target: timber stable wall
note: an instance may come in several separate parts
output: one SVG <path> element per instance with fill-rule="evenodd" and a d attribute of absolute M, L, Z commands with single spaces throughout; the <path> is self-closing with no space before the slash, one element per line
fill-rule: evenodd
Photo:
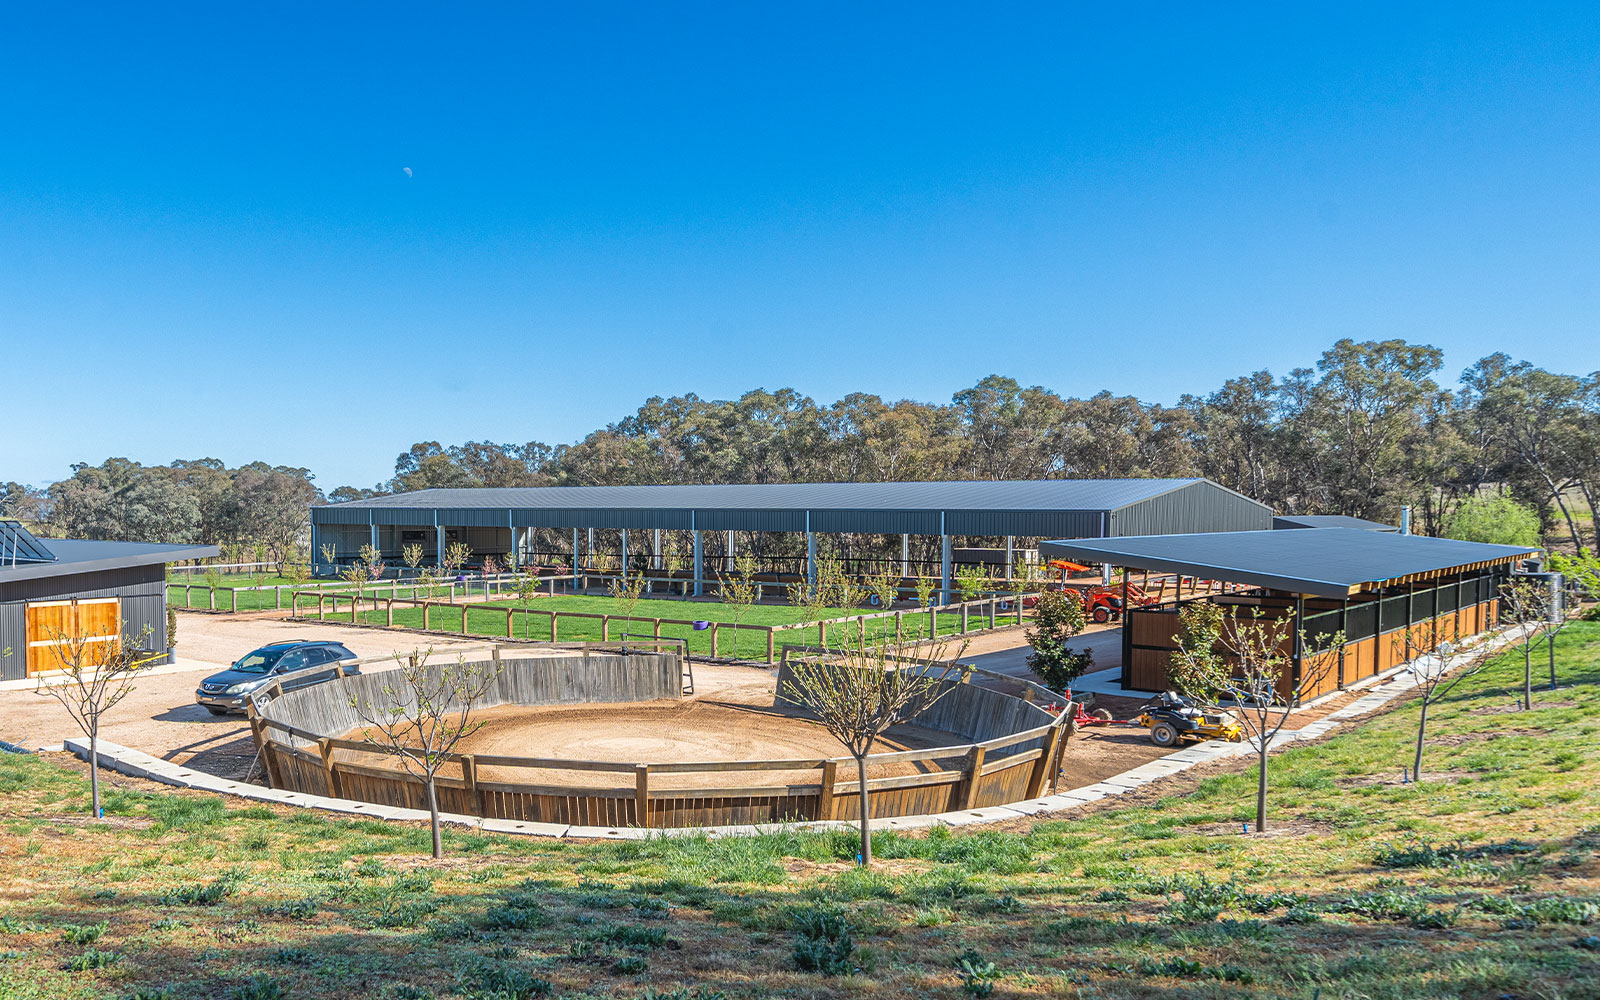
<path fill-rule="evenodd" d="M 1488 574 L 1468 577 L 1435 587 L 1390 593 L 1351 603 L 1306 598 L 1304 628 L 1310 645 L 1341 631 L 1347 636 L 1343 655 L 1331 665 L 1320 683 L 1302 693 L 1303 700 L 1317 697 L 1384 673 L 1442 642 L 1451 642 L 1490 630 L 1499 622 L 1498 578 Z M 1136 690 L 1159 691 L 1168 688 L 1171 654 L 1178 649 L 1179 606 L 1170 606 L 1130 610 L 1125 619 L 1123 685 Z M 1214 602 L 1292 614 L 1294 600 L 1283 595 L 1233 595 L 1210 599 Z M 1314 662 L 1321 654 L 1313 650 L 1303 655 L 1306 662 Z M 1292 679 L 1285 677 L 1280 690 L 1292 691 Z M 1411 643 L 1409 654 L 1405 644 L 1409 631 Z"/>
<path fill-rule="evenodd" d="M 853 759 L 640 763 L 449 754 L 436 782 L 442 811 L 485 817 L 586 826 L 693 827 L 859 818 L 859 782 Z M 1011 725 L 1024 727 L 956 746 L 871 755 L 868 766 L 910 765 L 913 773 L 867 778 L 873 817 L 905 816 L 999 805 L 1040 796 L 1059 770 L 1066 734 L 1062 719 L 1024 701 L 966 684 L 956 684 L 922 724 L 972 719 L 985 732 Z M 348 703 L 354 687 L 381 691 L 384 673 L 318 683 L 265 703 L 250 721 L 273 787 L 408 808 L 427 809 L 426 785 L 383 759 L 365 742 L 332 737 L 360 725 Z M 551 695 L 601 703 L 662 697 L 655 689 L 680 680 L 678 657 L 664 653 L 626 656 L 565 657 L 507 662 L 507 669 L 532 664 L 514 684 L 517 704 L 554 704 L 572 701 L 526 701 Z M 556 783 L 551 772 L 590 773 L 595 779 L 577 784 Z M 520 781 L 502 780 L 507 769 L 529 775 Z M 607 677 L 603 685 L 587 683 L 596 672 Z"/>

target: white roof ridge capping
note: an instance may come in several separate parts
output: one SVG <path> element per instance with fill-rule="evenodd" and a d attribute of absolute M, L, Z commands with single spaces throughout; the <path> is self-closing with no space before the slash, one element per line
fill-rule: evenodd
<path fill-rule="evenodd" d="M 1338 598 L 1412 576 L 1505 563 L 1535 555 L 1537 548 L 1489 544 L 1350 528 L 1313 528 L 1309 529 L 1156 535 L 1040 542 L 1041 558 L 1063 558 L 1135 569 L 1174 572 L 1320 597 Z"/>

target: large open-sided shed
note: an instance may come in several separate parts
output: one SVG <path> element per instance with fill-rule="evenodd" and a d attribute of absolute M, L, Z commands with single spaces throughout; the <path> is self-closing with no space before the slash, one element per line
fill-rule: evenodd
<path fill-rule="evenodd" d="M 167 649 L 165 567 L 170 562 L 218 555 L 217 547 L 66 539 L 37 539 L 16 521 L 0 521 L 0 680 L 17 679 L 39 671 L 60 668 L 51 651 L 64 636 L 81 636 L 109 643 L 127 636 L 140 638 L 146 649 L 159 652 Z"/>
<path fill-rule="evenodd" d="M 1382 532 L 1363 528 L 1337 527 L 1212 534 L 1182 534 L 1134 538 L 1050 541 L 1039 544 L 1041 556 L 1105 564 L 1130 570 L 1177 574 L 1238 585 L 1246 589 L 1200 599 L 1294 617 L 1293 634 L 1306 636 L 1311 649 L 1295 648 L 1295 670 L 1304 657 L 1316 654 L 1319 640 L 1341 633 L 1348 641 L 1327 687 L 1339 687 L 1376 675 L 1404 660 L 1398 636 L 1425 634 L 1430 644 L 1480 632 L 1496 622 L 1499 585 L 1515 563 L 1538 554 L 1536 549 Z M 1141 690 L 1162 690 L 1179 628 L 1178 602 L 1127 610 L 1124 623 L 1123 687 Z"/>
<path fill-rule="evenodd" d="M 571 529 L 576 560 L 580 530 L 685 531 L 694 534 L 695 580 L 701 579 L 701 535 L 704 531 L 805 533 L 811 554 L 816 534 L 858 533 L 940 537 L 945 577 L 948 581 L 952 537 L 1111 537 L 1180 532 L 1229 532 L 1270 528 L 1272 513 L 1269 507 L 1205 479 L 1076 480 L 767 484 L 435 489 L 312 508 L 313 551 L 332 543 L 337 558 L 348 558 L 368 543 L 393 559 L 407 543 L 423 544 L 436 559 L 457 533 L 478 553 L 506 554 L 515 564 L 521 551 L 520 534 L 531 528 Z"/>

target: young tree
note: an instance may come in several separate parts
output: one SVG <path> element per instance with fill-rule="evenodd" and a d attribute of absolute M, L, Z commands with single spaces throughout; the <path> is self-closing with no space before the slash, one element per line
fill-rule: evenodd
<path fill-rule="evenodd" d="M 1206 705 L 1216 705 L 1228 692 L 1231 685 L 1232 669 L 1217 650 L 1227 614 L 1223 606 L 1204 601 L 1196 601 L 1181 606 L 1179 610 L 1180 631 L 1176 638 L 1180 648 L 1170 656 L 1168 682 L 1177 690 Z"/>
<path fill-rule="evenodd" d="M 868 578 L 867 586 L 872 596 L 877 597 L 878 605 L 885 611 L 892 609 L 893 604 L 900 599 L 900 594 L 902 579 L 897 569 L 890 567 Z"/>
<path fill-rule="evenodd" d="M 463 542 L 457 541 L 448 544 L 444 552 L 442 566 L 446 577 L 456 577 L 470 559 L 472 554 L 470 547 Z"/>
<path fill-rule="evenodd" d="M 512 596 L 526 612 L 537 595 L 539 578 L 536 570 L 517 575 L 512 582 Z M 525 638 L 531 638 L 531 615 L 524 614 Z"/>
<path fill-rule="evenodd" d="M 1434 636 L 1431 629 L 1421 629 L 1411 626 L 1396 634 L 1392 640 L 1397 658 L 1408 665 L 1406 669 L 1412 676 L 1421 695 L 1421 706 L 1412 764 L 1413 780 L 1421 781 L 1427 725 L 1430 708 L 1466 679 L 1482 671 L 1490 657 L 1481 652 L 1452 670 L 1449 660 L 1459 651 L 1453 643 L 1445 642 L 1430 650 Z"/>
<path fill-rule="evenodd" d="M 319 547 L 323 562 L 337 571 L 337 549 L 332 543 L 325 543 Z"/>
<path fill-rule="evenodd" d="M 885 731 L 926 711 L 970 672 L 953 664 L 966 646 L 947 658 L 944 646 L 930 650 L 926 661 L 902 666 L 895 655 L 895 645 L 886 637 L 876 640 L 857 637 L 830 648 L 820 658 L 792 658 L 787 664 L 790 676 L 781 693 L 783 698 L 814 713 L 827 731 L 845 747 L 856 764 L 859 800 L 861 855 L 863 866 L 872 863 L 871 817 L 866 758 Z"/>
<path fill-rule="evenodd" d="M 52 627 L 45 627 L 58 676 L 38 675 L 35 693 L 58 701 L 89 741 L 91 774 L 92 816 L 101 817 L 100 791 L 98 777 L 98 733 L 103 716 L 134 690 L 134 681 L 141 671 L 157 662 L 165 653 L 142 649 L 152 630 L 147 626 L 141 633 L 110 640 L 87 636 L 82 629 L 67 631 Z M 119 634 L 124 623 L 119 622 Z"/>
<path fill-rule="evenodd" d="M 647 581 L 643 574 L 636 574 L 628 578 L 617 577 L 612 579 L 608 586 L 609 595 L 618 603 L 624 618 L 632 618 L 638 602 L 642 597 Z"/>
<path fill-rule="evenodd" d="M 1554 611 L 1549 585 L 1543 580 L 1513 577 L 1500 587 L 1501 605 L 1501 620 L 1523 627 L 1523 632 L 1516 642 L 1522 651 L 1525 667 L 1523 701 L 1523 710 L 1530 710 L 1532 706 L 1531 663 L 1533 652 L 1543 638 L 1554 642 L 1554 633 L 1559 626 L 1552 622 Z M 1555 687 L 1553 647 L 1551 653 L 1551 688 Z"/>
<path fill-rule="evenodd" d="M 989 576 L 980 566 L 963 566 L 957 570 L 955 574 L 957 588 L 963 603 L 977 600 L 983 592 L 992 586 Z"/>
<path fill-rule="evenodd" d="M 1304 695 L 1318 689 L 1335 667 L 1346 637 L 1341 633 L 1320 638 L 1323 648 L 1300 656 L 1300 672 L 1295 676 L 1295 635 L 1291 618 L 1250 619 L 1225 615 L 1232 623 L 1219 628 L 1213 641 L 1207 644 L 1203 626 L 1191 645 L 1172 654 L 1195 679 L 1200 690 L 1225 688 L 1233 697 L 1238 715 L 1258 755 L 1258 781 L 1255 829 L 1265 831 L 1270 749 Z M 1303 648 L 1306 641 L 1303 632 L 1297 640 Z"/>
<path fill-rule="evenodd" d="M 1081 632 L 1087 623 L 1082 603 L 1073 593 L 1047 590 L 1039 595 L 1032 624 L 1024 632 L 1032 650 L 1027 659 L 1028 666 L 1050 690 L 1062 692 L 1093 665 L 1092 651 L 1088 649 L 1075 652 L 1067 646 L 1068 641 Z"/>
<path fill-rule="evenodd" d="M 469 663 L 460 655 L 453 664 L 432 667 L 427 663 L 434 650 L 414 650 L 399 668 L 383 675 L 386 679 L 379 702 L 351 697 L 350 704 L 363 723 L 362 740 L 369 746 L 396 759 L 407 773 L 422 780 L 426 786 L 431 825 L 433 858 L 443 858 L 441 828 L 436 779 L 440 769 L 462 740 L 478 730 L 484 723 L 472 720 L 472 712 L 503 669 L 500 663 Z"/>
<path fill-rule="evenodd" d="M 753 554 L 745 552 L 737 555 L 734 561 L 734 572 L 730 575 L 719 576 L 719 593 L 722 600 L 732 610 L 734 638 L 733 642 L 734 658 L 738 658 L 739 629 L 743 617 L 761 601 L 763 586 L 756 577 L 759 567 Z"/>
<path fill-rule="evenodd" d="M 422 545 L 418 543 L 411 543 L 404 546 L 402 550 L 402 559 L 414 578 L 419 573 L 419 569 L 425 556 L 425 551 Z"/>
<path fill-rule="evenodd" d="M 929 577 L 917 576 L 914 581 L 913 590 L 916 603 L 919 608 L 926 608 L 931 606 L 933 602 L 933 596 L 938 582 Z"/>

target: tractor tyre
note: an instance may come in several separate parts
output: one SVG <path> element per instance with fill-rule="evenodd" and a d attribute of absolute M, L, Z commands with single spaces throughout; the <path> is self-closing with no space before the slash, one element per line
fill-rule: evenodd
<path fill-rule="evenodd" d="M 1113 717 L 1112 713 L 1108 710 L 1104 709 L 1096 709 L 1091 713 L 1094 718 L 1104 721 L 1111 721 Z"/>
<path fill-rule="evenodd" d="M 1091 617 L 1093 621 L 1102 624 L 1109 622 L 1111 616 L 1109 610 L 1104 607 L 1094 607 Z"/>
<path fill-rule="evenodd" d="M 1153 743 L 1162 748 L 1176 746 L 1180 738 L 1177 728 L 1165 721 L 1156 723 L 1150 730 L 1150 737 Z"/>

